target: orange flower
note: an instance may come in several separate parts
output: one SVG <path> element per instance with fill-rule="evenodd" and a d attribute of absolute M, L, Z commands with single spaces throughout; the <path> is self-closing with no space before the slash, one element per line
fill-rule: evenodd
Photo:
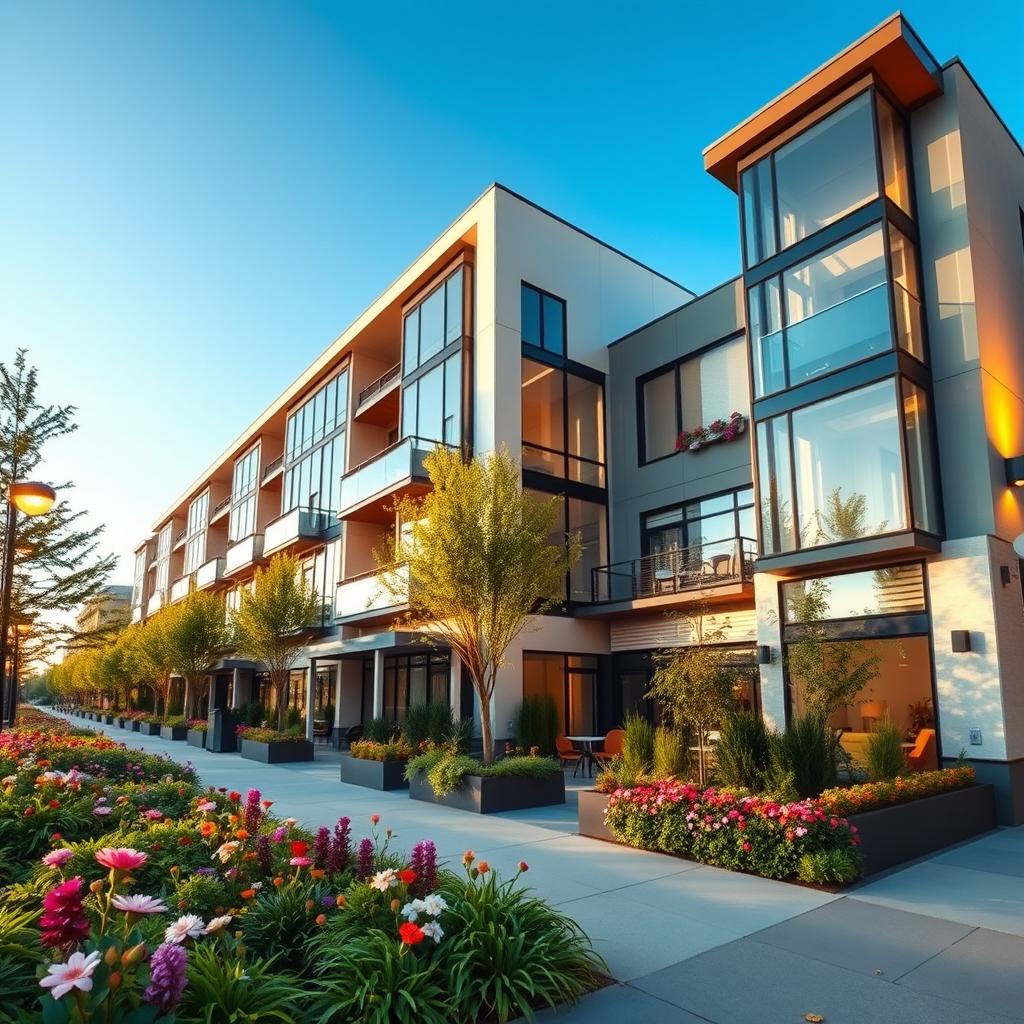
<path fill-rule="evenodd" d="M 256 894 L 256 890 L 250 888 L 242 891 L 240 895 L 242 899 L 252 899 Z"/>
<path fill-rule="evenodd" d="M 216 832 L 217 828 L 216 824 L 211 821 L 203 821 L 200 826 L 200 831 L 203 837 L 208 838 Z"/>
<path fill-rule="evenodd" d="M 470 849 L 464 852 L 463 858 L 463 862 L 468 865 L 475 859 L 475 853 Z"/>
<path fill-rule="evenodd" d="M 243 841 L 248 838 L 250 834 L 246 828 L 241 828 L 236 830 L 235 834 L 236 838 Z"/>
<path fill-rule="evenodd" d="M 229 815 L 229 822 L 233 825 L 237 825 L 239 820 L 239 816 L 233 813 Z"/>
<path fill-rule="evenodd" d="M 370 816 L 370 820 L 372 825 L 377 825 L 380 820 L 380 815 L 375 813 Z"/>
<path fill-rule="evenodd" d="M 414 882 L 417 876 L 415 871 L 408 869 L 403 869 L 398 872 L 398 877 L 401 882 L 408 885 Z"/>
<path fill-rule="evenodd" d="M 281 876 L 278 876 L 273 879 L 273 883 L 276 887 L 280 887 L 283 884 L 284 880 Z"/>
<path fill-rule="evenodd" d="M 323 878 L 325 875 L 324 869 L 319 869 L 315 868 L 310 870 L 311 877 L 318 880 Z"/>
<path fill-rule="evenodd" d="M 325 925 L 327 920 L 326 916 L 322 913 L 317 915 L 315 919 L 315 923 L 319 926 Z"/>
<path fill-rule="evenodd" d="M 339 909 L 344 907 L 346 903 L 346 898 L 343 894 L 339 894 L 336 898 L 335 902 Z"/>

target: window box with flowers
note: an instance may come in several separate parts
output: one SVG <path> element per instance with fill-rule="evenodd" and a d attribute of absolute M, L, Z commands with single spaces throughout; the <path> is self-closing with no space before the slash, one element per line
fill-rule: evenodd
<path fill-rule="evenodd" d="M 243 758 L 270 764 L 309 761 L 314 760 L 314 748 L 313 743 L 300 734 L 274 731 L 276 730 L 251 727 L 242 725 L 236 729 L 239 742 L 239 752 Z"/>
<path fill-rule="evenodd" d="M 745 433 L 747 424 L 746 418 L 740 413 L 735 411 L 730 416 L 728 420 L 718 419 L 705 426 L 699 426 L 692 430 L 682 432 L 676 440 L 676 451 L 688 450 L 697 451 L 710 444 L 720 441 L 731 441 L 735 440 Z"/>

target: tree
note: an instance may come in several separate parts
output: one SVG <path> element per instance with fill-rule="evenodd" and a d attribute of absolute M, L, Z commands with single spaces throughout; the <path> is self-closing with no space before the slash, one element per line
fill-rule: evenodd
<path fill-rule="evenodd" d="M 130 647 L 136 680 L 149 686 L 155 697 L 155 710 L 164 715 L 168 714 L 172 671 L 174 667 L 168 634 L 177 606 L 171 605 L 147 620 L 138 630 Z"/>
<path fill-rule="evenodd" d="M 282 554 L 273 557 L 268 566 L 255 574 L 252 589 L 241 590 L 239 607 L 232 617 L 233 640 L 240 656 L 265 664 L 276 697 L 278 729 L 284 730 L 286 720 L 286 692 L 291 670 L 306 645 L 304 631 L 321 617 L 322 607 L 321 598 L 300 571 L 300 563 L 295 557 Z"/>
<path fill-rule="evenodd" d="M 204 695 L 200 690 L 204 676 L 216 657 L 228 646 L 228 630 L 225 621 L 225 607 L 221 598 L 207 592 L 194 590 L 179 603 L 163 610 L 170 613 L 164 629 L 168 660 L 174 671 L 185 679 L 184 713 L 187 719 L 194 717 L 199 699 Z"/>
<path fill-rule="evenodd" d="M 520 466 L 504 451 L 466 461 L 459 452 L 438 446 L 423 462 L 434 488 L 422 499 L 405 497 L 395 506 L 399 520 L 408 527 L 389 538 L 377 552 L 382 585 L 397 604 L 408 604 L 410 610 L 401 620 L 404 627 L 423 631 L 457 653 L 470 676 L 479 702 L 484 762 L 493 760 L 491 703 L 497 675 L 509 647 L 532 614 L 539 614 L 564 597 L 565 576 L 581 554 L 578 534 L 569 535 L 564 546 L 553 545 L 548 540 L 560 516 L 560 499 L 538 500 L 522 491 Z"/>
<path fill-rule="evenodd" d="M 717 626 L 706 623 L 707 607 L 701 604 L 693 612 L 679 617 L 688 626 L 692 644 L 657 652 L 654 657 L 656 667 L 648 697 L 655 698 L 673 725 L 691 729 L 697 739 L 699 779 L 701 786 L 706 785 L 707 775 L 705 751 L 709 733 L 736 704 L 734 689 L 738 674 L 725 663 L 730 653 L 722 645 L 728 641 L 729 620 Z"/>
<path fill-rule="evenodd" d="M 84 511 L 73 511 L 66 498 L 61 498 L 48 513 L 33 517 L 17 517 L 15 543 L 17 555 L 11 582 L 11 621 L 32 620 L 33 628 L 28 647 L 22 654 L 23 663 L 41 659 L 74 635 L 74 629 L 61 617 L 97 593 L 106 582 L 117 561 L 114 555 L 98 555 L 98 543 L 103 527 L 90 528 L 83 525 Z M 10 367 L 0 362 L 0 508 L 6 509 L 10 482 L 32 477 L 43 458 L 44 445 L 75 430 L 74 406 L 42 405 L 37 398 L 38 376 L 36 369 L 28 366 L 25 349 L 18 350 Z M 0 522 L 0 550 L 4 550 L 6 523 Z M 73 486 L 69 481 L 54 485 L 62 495 Z M 0 630 L 6 632 L 10 622 L 2 622 Z"/>
<path fill-rule="evenodd" d="M 881 656 L 868 654 L 862 640 L 830 641 L 822 623 L 829 617 L 830 586 L 827 580 L 819 578 L 805 581 L 802 592 L 790 601 L 789 613 L 793 621 L 799 625 L 799 637 L 787 645 L 787 662 L 790 684 L 804 709 L 819 718 L 824 725 L 833 714 L 853 701 L 857 695 L 880 674 Z"/>

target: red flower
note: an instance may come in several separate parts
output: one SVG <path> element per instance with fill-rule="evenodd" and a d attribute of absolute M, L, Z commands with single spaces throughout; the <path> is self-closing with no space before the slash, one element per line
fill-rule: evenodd
<path fill-rule="evenodd" d="M 229 800 L 233 802 L 239 802 L 241 799 L 241 794 L 236 791 L 231 791 L 228 795 Z"/>
<path fill-rule="evenodd" d="M 309 843 L 302 841 L 293 841 L 291 844 L 291 852 L 293 857 L 304 857 L 308 851 Z"/>
<path fill-rule="evenodd" d="M 408 869 L 403 869 L 398 872 L 398 877 L 401 882 L 408 885 L 414 882 L 417 876 L 415 871 Z"/>
<path fill-rule="evenodd" d="M 412 922 L 406 922 L 401 925 L 399 929 L 399 934 L 402 942 L 407 945 L 412 946 L 417 944 L 423 940 L 425 935 L 421 927 Z"/>
<path fill-rule="evenodd" d="M 40 919 L 40 938 L 43 944 L 48 946 L 69 948 L 88 936 L 90 927 L 82 907 L 82 879 L 77 876 L 51 889 L 44 897 L 43 903 L 44 912 Z"/>

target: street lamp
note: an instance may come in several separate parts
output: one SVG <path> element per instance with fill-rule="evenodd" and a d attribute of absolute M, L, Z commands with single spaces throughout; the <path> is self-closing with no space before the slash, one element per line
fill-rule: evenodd
<path fill-rule="evenodd" d="M 8 638 L 11 622 L 11 607 L 14 563 L 16 552 L 16 519 L 18 510 L 29 517 L 44 514 L 51 509 L 56 499 L 56 494 L 53 488 L 44 483 L 31 481 L 13 481 L 9 484 L 7 495 L 8 504 L 5 537 L 2 589 L 0 604 L 0 718 L 13 726 L 15 717 L 17 701 L 17 678 L 11 678 L 11 692 L 8 694 L 8 677 L 7 670 Z"/>

